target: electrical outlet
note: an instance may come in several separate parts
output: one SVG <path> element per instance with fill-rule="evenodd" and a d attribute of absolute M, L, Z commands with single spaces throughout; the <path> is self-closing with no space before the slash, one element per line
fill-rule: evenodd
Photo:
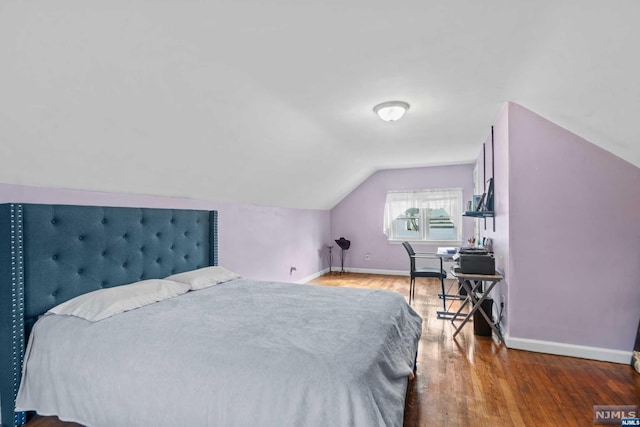
<path fill-rule="evenodd" d="M 365 255 L 365 261 L 370 261 L 370 255 L 371 254 L 367 253 Z"/>

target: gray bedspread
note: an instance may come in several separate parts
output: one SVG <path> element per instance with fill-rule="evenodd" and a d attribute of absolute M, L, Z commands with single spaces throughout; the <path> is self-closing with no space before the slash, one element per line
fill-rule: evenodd
<path fill-rule="evenodd" d="M 62 419 L 96 427 L 187 426 L 323 426 L 402 426 L 407 376 L 412 372 L 422 321 L 400 294 L 385 291 L 265 282 L 238 279 L 206 289 L 189 293 L 93 323 L 73 316 L 46 315 L 34 327 L 25 358 L 24 374 L 17 401 L 18 410 L 34 410 L 43 415 L 57 415 Z"/>

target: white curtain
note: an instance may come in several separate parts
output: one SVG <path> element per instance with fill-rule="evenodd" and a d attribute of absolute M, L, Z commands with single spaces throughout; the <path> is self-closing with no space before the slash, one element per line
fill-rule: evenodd
<path fill-rule="evenodd" d="M 389 237 L 393 226 L 393 221 L 400 216 L 404 215 L 407 209 L 420 207 L 419 199 L 422 199 L 419 192 L 412 191 L 410 192 L 391 192 L 387 193 L 384 215 L 383 233 Z"/>
<path fill-rule="evenodd" d="M 390 236 L 393 225 L 393 221 L 400 216 L 404 215 L 408 208 L 418 208 L 422 211 L 427 213 L 429 209 L 443 209 L 450 214 L 450 220 L 454 223 L 458 241 L 461 237 L 462 195 L 462 188 L 454 188 L 452 189 L 440 189 L 408 191 L 394 191 L 387 193 L 384 215 L 383 231 L 385 235 Z"/>

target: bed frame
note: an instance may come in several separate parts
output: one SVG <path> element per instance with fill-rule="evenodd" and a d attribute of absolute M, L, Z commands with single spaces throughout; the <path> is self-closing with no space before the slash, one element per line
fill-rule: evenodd
<path fill-rule="evenodd" d="M 15 400 L 20 383 L 25 346 L 33 323 L 49 309 L 76 296 L 101 288 L 112 287 L 147 279 L 162 278 L 172 274 L 218 264 L 217 233 L 217 211 L 31 204 L 0 204 L 0 344 L 0 398 L 2 427 L 17 427 L 26 423 L 26 413 L 15 411 Z"/>

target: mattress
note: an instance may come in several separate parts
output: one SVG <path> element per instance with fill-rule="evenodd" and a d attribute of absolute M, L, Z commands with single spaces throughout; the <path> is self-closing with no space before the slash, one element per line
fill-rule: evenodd
<path fill-rule="evenodd" d="M 26 353 L 22 380 L 16 404 L 18 410 L 32 410 L 89 426 L 244 426 L 402 426 L 407 380 L 413 370 L 422 321 L 400 294 L 390 291 L 329 287 L 236 279 L 216 286 L 188 293 L 95 322 L 71 316 L 45 315 L 34 326 Z"/>

